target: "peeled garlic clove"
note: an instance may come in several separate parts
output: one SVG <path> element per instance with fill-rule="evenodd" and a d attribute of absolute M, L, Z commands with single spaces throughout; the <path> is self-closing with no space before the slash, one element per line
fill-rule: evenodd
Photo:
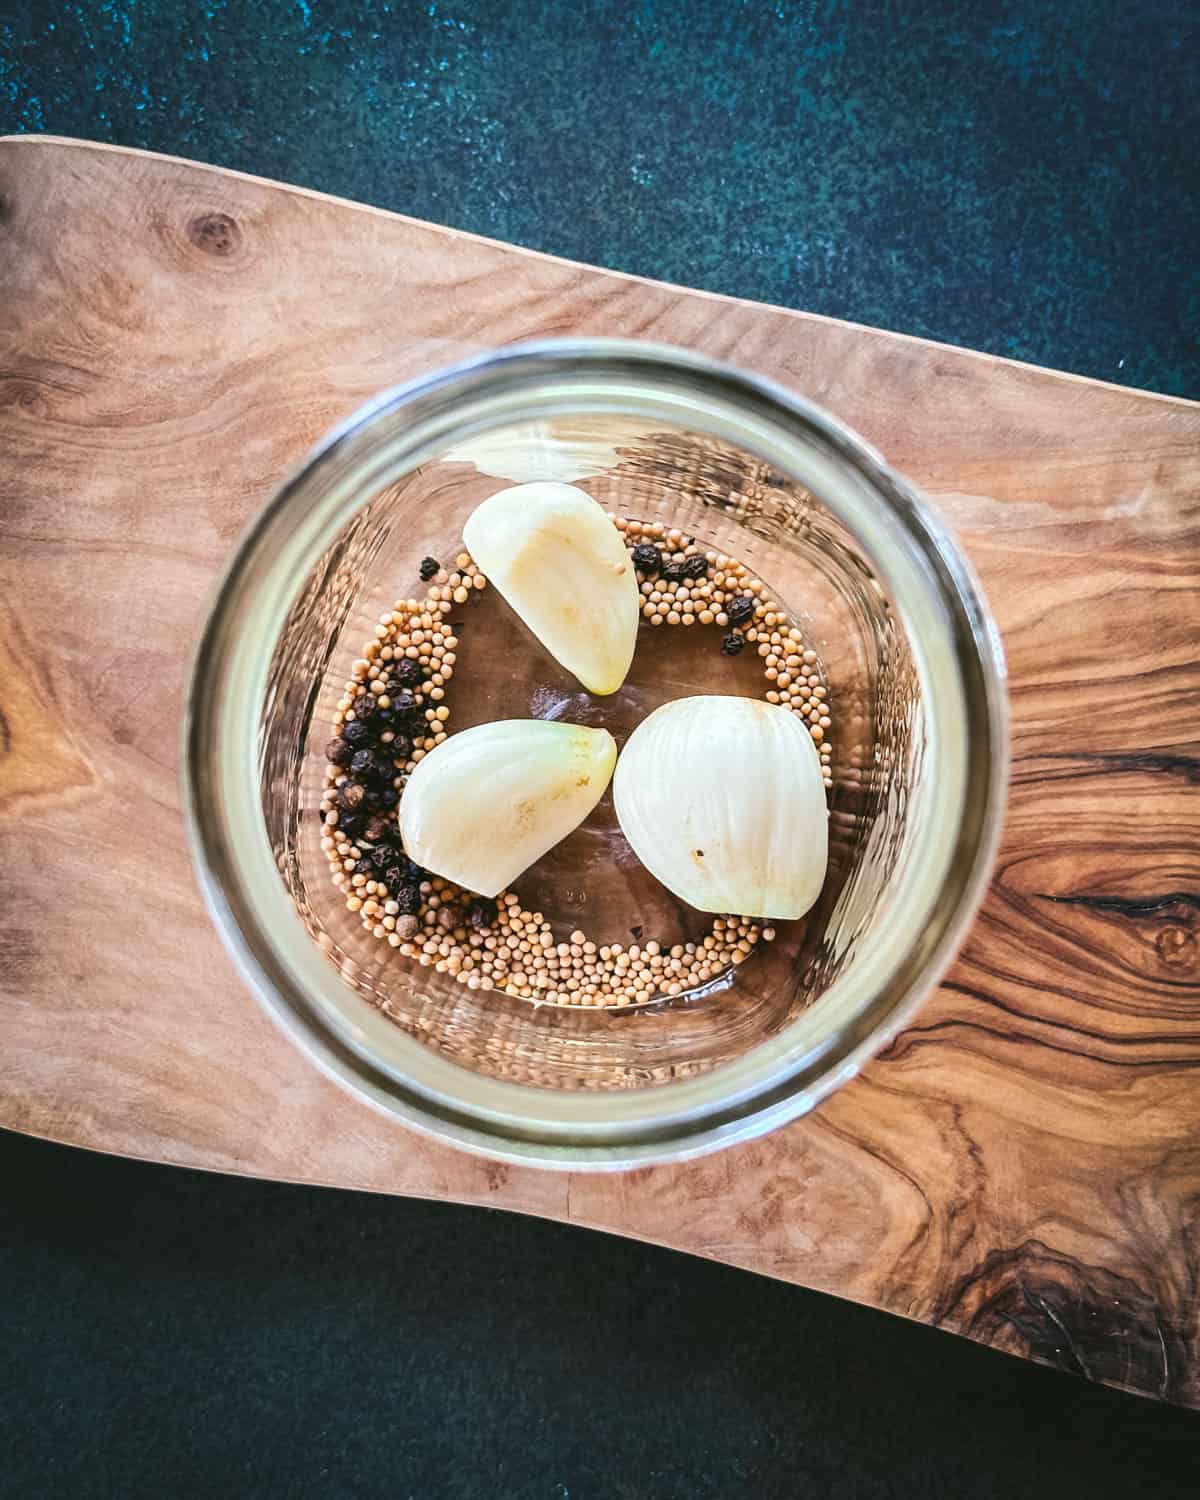
<path fill-rule="evenodd" d="M 464 526 L 464 541 L 474 560 L 522 621 L 557 660 L 592 694 L 614 693 L 623 683 L 633 656 L 639 619 L 639 595 L 634 569 L 619 532 L 598 503 L 579 488 L 565 483 L 543 482 L 516 486 L 493 495 L 477 507 Z"/>
<path fill-rule="evenodd" d="M 614 805 L 624 835 L 645 867 L 678 897 L 700 911 L 779 919 L 798 918 L 810 909 L 821 891 L 827 869 L 827 813 L 819 754 L 805 726 L 787 709 L 750 698 L 714 696 L 687 698 L 668 703 L 649 715 L 630 737 L 620 757 L 614 779 Z"/>
<path fill-rule="evenodd" d="M 419 866 L 483 896 L 494 896 L 577 826 L 600 800 L 611 778 L 616 758 L 616 743 L 606 730 L 548 721 L 508 720 L 480 725 L 451 736 L 418 763 L 406 784 L 399 810 L 404 849 Z"/>

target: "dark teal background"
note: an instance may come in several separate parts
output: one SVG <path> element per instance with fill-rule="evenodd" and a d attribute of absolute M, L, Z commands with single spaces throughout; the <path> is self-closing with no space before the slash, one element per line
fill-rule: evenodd
<path fill-rule="evenodd" d="M 63 5 L 7 0 L 0 19 L 0 124 L 143 146 L 296 182 L 586 261 L 911 332 L 1177 394 L 1200 395 L 1200 217 L 1197 200 L 1199 6 L 1183 3 L 1068 0 L 1036 4 L 717 0 L 478 0 L 369 4 L 361 0 Z"/>
<path fill-rule="evenodd" d="M 1195 5 L 787 3 L 367 3 L 46 5 L 0 0 L 0 129 L 42 130 L 158 149 L 296 182 L 585 260 L 914 332 L 1171 392 L 1200 396 L 1196 68 L 1200 23 Z M 106 1159 L 0 1134 L 0 1497 L 392 1497 L 396 1500 L 703 1500 L 707 1497 L 1023 1497 L 1197 1496 L 1200 1417 L 1140 1402 L 869 1310 L 678 1255 L 553 1225 L 474 1210 L 226 1179 Z"/>

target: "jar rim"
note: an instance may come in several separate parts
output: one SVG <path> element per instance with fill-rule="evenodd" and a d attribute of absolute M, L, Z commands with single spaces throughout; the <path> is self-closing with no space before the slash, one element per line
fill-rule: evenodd
<path fill-rule="evenodd" d="M 253 521 L 224 572 L 193 662 L 184 721 L 183 801 L 200 889 L 226 948 L 264 1007 L 324 1071 L 403 1122 L 472 1150 L 523 1165 L 612 1169 L 682 1159 L 753 1137 L 807 1111 L 891 1039 L 942 977 L 983 897 L 1000 834 L 1008 772 L 1005 667 L 998 634 L 966 557 L 926 501 L 863 440 L 820 408 L 776 384 L 680 348 L 622 340 L 563 339 L 516 345 L 429 374 L 381 394 L 328 434 Z M 651 1088 L 598 1094 L 548 1090 L 484 1076 L 433 1051 L 378 1013 L 352 1022 L 338 1003 L 346 985 L 307 931 L 279 874 L 262 811 L 257 750 L 270 661 L 288 614 L 319 556 L 381 484 L 484 432 L 514 423 L 585 413 L 649 417 L 732 443 L 818 491 L 822 504 L 850 530 L 881 577 L 908 636 L 929 717 L 929 772 L 939 789 L 939 817 L 917 859 L 896 875 L 895 902 L 866 954 L 777 1035 L 698 1076 Z"/>

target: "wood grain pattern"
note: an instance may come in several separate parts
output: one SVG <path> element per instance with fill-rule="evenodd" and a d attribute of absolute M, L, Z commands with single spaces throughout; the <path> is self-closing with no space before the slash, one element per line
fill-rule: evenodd
<path fill-rule="evenodd" d="M 597 271 L 233 174 L 110 148 L 26 138 L 0 144 L 0 1124 L 84 1146 L 223 1170 L 498 1205 L 642 1237 L 855 1298 L 1132 1390 L 1200 1406 L 1200 602 L 1200 408 L 894 335 Z M 965 951 L 938 995 L 877 1062 L 812 1116 L 766 1140 L 683 1167 L 579 1178 L 487 1164 L 414 1137 L 328 1084 L 264 1019 L 232 973 L 193 887 L 175 788 L 183 673 L 212 582 L 241 526 L 313 440 L 375 390 L 445 357 L 525 337 L 567 333 L 647 337 L 690 346 L 776 377 L 844 417 L 938 501 L 979 569 L 1006 641 L 1015 721 L 1013 802 L 993 887 Z"/>

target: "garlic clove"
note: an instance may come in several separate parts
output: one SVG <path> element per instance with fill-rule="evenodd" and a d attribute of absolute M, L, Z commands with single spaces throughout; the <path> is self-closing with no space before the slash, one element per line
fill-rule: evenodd
<path fill-rule="evenodd" d="M 813 906 L 825 881 L 828 853 L 827 813 L 819 754 L 807 729 L 788 709 L 748 698 L 706 695 L 673 701 L 652 712 L 635 730 L 622 751 L 614 778 L 614 803 L 622 832 L 643 864 L 672 893 L 699 911 L 781 919 L 799 918 Z"/>
<path fill-rule="evenodd" d="M 553 656 L 593 694 L 610 695 L 620 687 L 632 662 L 639 620 L 639 596 L 635 572 L 619 532 L 599 504 L 579 488 L 562 482 L 539 482 L 503 490 L 481 503 L 466 521 L 463 540 L 475 561 L 513 610 Z"/>
<path fill-rule="evenodd" d="M 616 744 L 608 730 L 540 720 L 504 720 L 477 726 L 451 736 L 418 763 L 407 782 L 399 810 L 404 849 L 419 866 L 483 896 L 494 896 L 582 822 L 600 800 L 610 781 L 616 759 Z"/>

